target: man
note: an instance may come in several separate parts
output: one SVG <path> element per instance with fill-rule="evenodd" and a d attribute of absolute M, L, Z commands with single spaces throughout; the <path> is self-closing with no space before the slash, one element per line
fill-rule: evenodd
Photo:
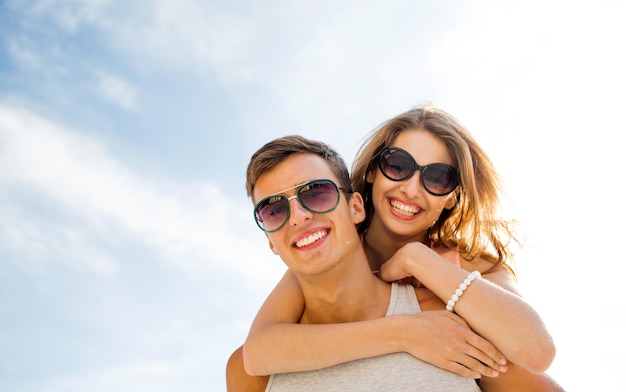
<path fill-rule="evenodd" d="M 255 204 L 255 217 L 258 225 L 266 234 L 271 250 L 280 257 L 295 275 L 302 290 L 306 307 L 300 319 L 300 324 L 317 324 L 340 323 L 376 319 L 387 315 L 417 313 L 423 310 L 441 308 L 440 301 L 425 289 L 416 289 L 409 285 L 385 283 L 372 274 L 355 225 L 366 218 L 361 194 L 351 192 L 349 174 L 345 164 L 338 154 L 325 144 L 296 136 L 286 136 L 266 144 L 252 156 L 247 172 L 247 189 Z M 406 353 L 395 353 L 345 363 L 315 371 L 287 373 L 270 376 L 267 391 L 321 390 L 379 390 L 480 391 L 475 380 L 457 375 L 424 362 Z"/>

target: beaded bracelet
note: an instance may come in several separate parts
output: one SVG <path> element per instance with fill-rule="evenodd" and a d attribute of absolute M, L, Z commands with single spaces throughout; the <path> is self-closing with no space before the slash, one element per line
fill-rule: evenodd
<path fill-rule="evenodd" d="M 474 271 L 469 273 L 467 277 L 461 282 L 459 286 L 452 295 L 446 306 L 446 309 L 451 312 L 453 312 L 456 303 L 465 291 L 471 284 L 475 279 L 480 277 L 481 275 L 479 271 Z"/>

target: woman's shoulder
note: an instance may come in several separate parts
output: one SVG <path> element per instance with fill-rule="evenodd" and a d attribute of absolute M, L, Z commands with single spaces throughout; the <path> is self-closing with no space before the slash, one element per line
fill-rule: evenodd
<path fill-rule="evenodd" d="M 494 261 L 487 257 L 477 257 L 471 260 L 461 257 L 461 267 L 468 271 L 472 271 L 476 270 L 481 272 L 482 278 L 488 280 L 497 285 L 514 293 L 519 294 L 515 276 L 507 266 L 502 264 L 498 265 L 495 265 Z"/>
<path fill-rule="evenodd" d="M 507 270 L 503 266 L 499 266 L 495 267 L 495 261 L 491 257 L 485 256 L 475 257 L 471 259 L 466 258 L 465 255 L 461 254 L 460 263 L 462 268 L 468 271 L 472 271 L 477 270 L 483 274 L 487 274 L 501 270 Z"/>

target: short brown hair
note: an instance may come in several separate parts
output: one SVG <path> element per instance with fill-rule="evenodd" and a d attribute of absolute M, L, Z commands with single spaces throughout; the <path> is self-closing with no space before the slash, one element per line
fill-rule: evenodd
<path fill-rule="evenodd" d="M 348 169 L 344 161 L 336 151 L 328 145 L 322 142 L 309 139 L 299 135 L 289 135 L 272 140 L 259 149 L 253 154 L 247 167 L 246 182 L 246 189 L 248 197 L 252 197 L 256 182 L 261 175 L 272 169 L 288 157 L 294 154 L 312 154 L 320 156 L 327 161 L 331 169 L 339 182 L 338 186 L 344 190 L 349 194 L 352 188 Z"/>

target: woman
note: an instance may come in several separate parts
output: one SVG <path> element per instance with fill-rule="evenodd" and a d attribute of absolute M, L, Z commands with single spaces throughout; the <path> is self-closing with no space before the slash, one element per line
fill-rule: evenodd
<path fill-rule="evenodd" d="M 408 111 L 384 123 L 373 132 L 363 145 L 353 166 L 352 177 L 354 191 L 360 192 L 365 199 L 368 219 L 359 226 L 372 271 L 379 271 L 381 278 L 391 281 L 413 276 L 416 284 L 423 284 L 449 306 L 449 311 L 422 312 L 407 325 L 405 320 L 400 328 L 393 317 L 368 322 L 309 326 L 296 324 L 304 306 L 297 281 L 288 271 L 261 309 L 254 321 L 243 352 L 248 373 L 258 375 L 316 369 L 356 359 L 400 351 L 406 351 L 427 362 L 462 375 L 479 379 L 482 390 L 545 389 L 559 389 L 548 376 L 534 374 L 546 371 L 555 356 L 554 344 L 540 317 L 521 297 L 517 291 L 511 262 L 516 239 L 510 223 L 499 216 L 500 179 L 491 162 L 469 133 L 452 116 L 430 105 Z M 451 296 L 469 272 L 475 270 L 483 274 L 460 298 Z M 229 362 L 230 371 L 240 365 L 237 352 Z M 264 379 L 256 379 L 262 385 Z"/>

